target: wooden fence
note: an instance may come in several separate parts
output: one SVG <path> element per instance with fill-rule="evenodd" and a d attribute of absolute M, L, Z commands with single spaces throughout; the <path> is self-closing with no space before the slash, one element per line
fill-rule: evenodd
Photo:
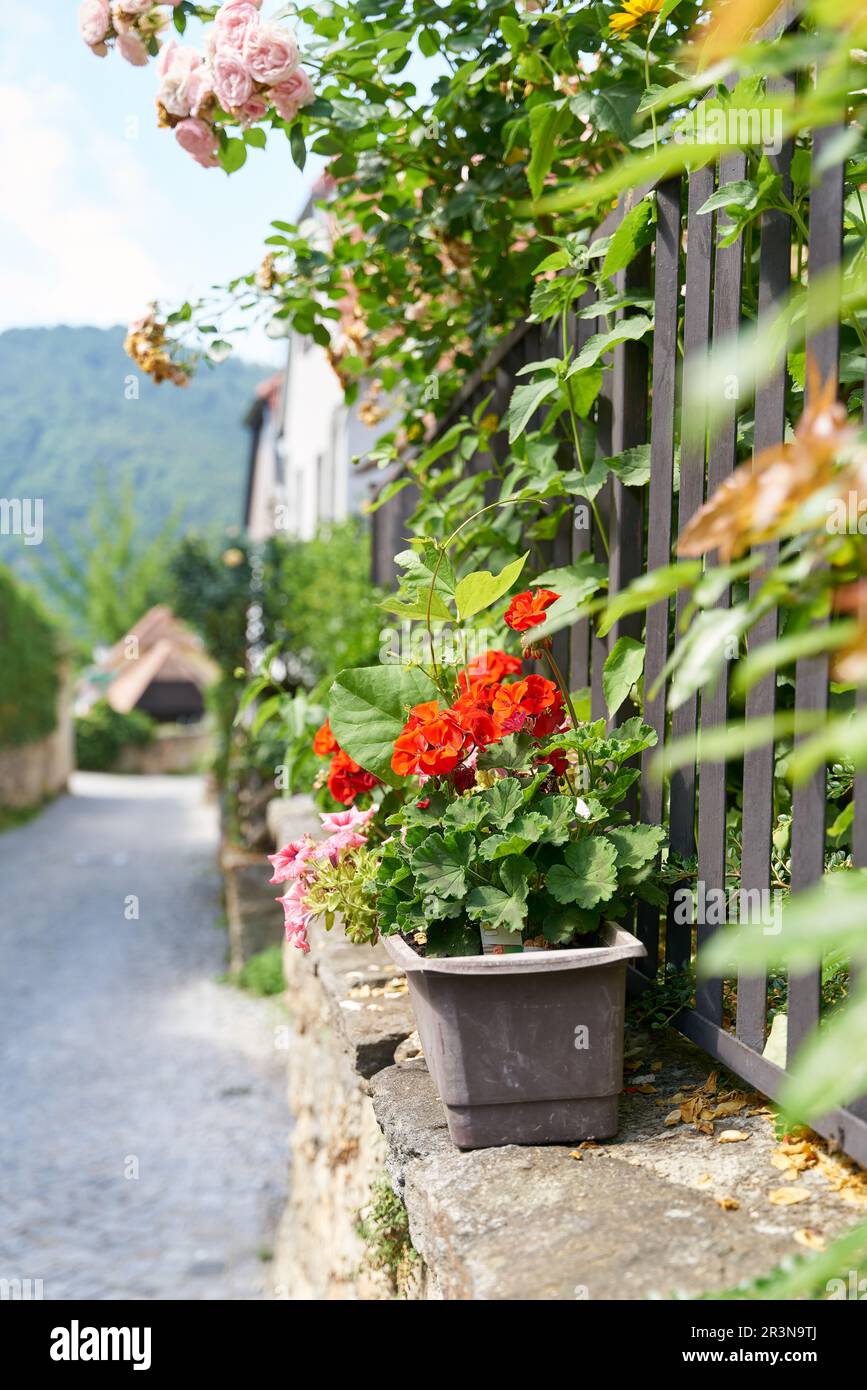
<path fill-rule="evenodd" d="M 611 478 L 597 500 L 609 535 L 609 589 L 615 594 L 641 573 L 670 564 L 675 533 L 730 473 L 737 462 L 735 404 L 705 446 L 684 430 L 678 495 L 673 490 L 677 415 L 696 408 L 681 397 L 678 328 L 682 324 L 684 365 L 699 359 L 740 327 L 743 273 L 743 237 L 724 249 L 715 247 L 715 216 L 698 212 L 717 186 L 745 177 L 746 156 L 734 152 L 714 165 L 658 185 L 656 239 L 618 278 L 620 289 L 652 288 L 656 325 L 650 352 L 639 342 L 617 346 L 596 409 L 598 450 L 605 457 L 650 441 L 650 481 L 643 493 Z M 726 889 L 726 814 L 730 805 L 726 765 L 705 760 L 672 774 L 668 799 L 660 782 L 642 775 L 638 813 L 643 822 L 667 823 L 671 849 L 684 857 L 698 856 L 698 878 L 709 889 Z M 773 1098 L 785 1073 L 765 1056 L 768 979 L 743 973 L 737 980 L 736 1017 L 723 1026 L 724 981 L 699 980 L 694 1006 L 680 1012 L 676 1025 L 717 1060 Z M 740 888 L 770 891 L 774 748 L 768 745 L 749 752 L 742 761 L 743 844 Z M 459 395 L 440 428 L 440 433 L 493 392 L 489 410 L 502 417 L 522 366 L 551 355 L 544 327 L 530 325 L 514 330 Z M 824 872 L 826 779 L 824 767 L 794 792 L 791 836 L 792 888 L 804 889 Z M 605 658 L 619 635 L 642 636 L 642 615 L 630 615 L 601 639 L 587 620 L 557 638 L 573 688 L 591 687 L 593 717 L 605 715 L 601 678 Z M 809 242 L 810 276 L 842 260 L 843 168 L 832 162 L 813 189 Z M 713 927 L 682 924 L 642 903 L 636 928 L 648 950 L 644 977 L 655 977 L 662 959 L 681 970 L 697 957 Z M 767 323 L 790 288 L 791 230 L 789 215 L 774 211 L 763 214 L 760 226 L 758 318 Z M 662 740 L 717 726 L 726 719 L 728 692 L 726 675 L 715 688 L 702 690 L 673 712 L 667 728 L 665 683 L 645 700 L 644 716 Z M 394 576 L 393 555 L 406 545 L 414 489 L 406 488 L 374 514 L 374 579 L 386 585 Z M 660 601 L 646 613 L 645 691 L 650 691 L 664 667 L 690 595 L 682 590 L 674 602 Z M 788 981 L 788 1061 L 821 1016 L 821 981 L 818 969 Z M 754 447 L 757 451 L 784 440 L 785 365 L 756 391 Z M 825 1116 L 815 1127 L 862 1163 L 867 1163 L 867 1103 L 866 1099 Z M 828 661 L 823 657 L 799 661 L 796 674 L 796 711 L 823 710 L 828 700 Z M 599 538 L 590 530 L 564 526 L 551 544 L 550 565 L 564 565 L 590 546 L 604 560 Z M 808 347 L 823 381 L 839 372 L 839 329 L 835 323 L 808 336 Z M 867 866 L 867 776 L 857 777 L 853 861 Z M 752 688 L 746 705 L 749 718 L 774 713 L 777 680 L 773 673 Z M 818 170 L 841 131 L 837 125 L 815 132 L 813 157 Z M 608 326 L 603 319 L 581 318 L 571 323 L 574 347 Z M 774 639 L 778 616 L 769 612 L 754 631 L 754 642 Z M 771 157 L 788 192 L 791 143 Z M 611 233 L 626 209 L 621 205 L 599 230 Z M 508 451 L 504 436 L 493 447 Z"/>

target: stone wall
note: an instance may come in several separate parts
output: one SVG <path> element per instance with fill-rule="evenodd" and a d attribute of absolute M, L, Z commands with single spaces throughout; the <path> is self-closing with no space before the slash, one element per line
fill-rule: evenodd
<path fill-rule="evenodd" d="M 61 674 L 57 705 L 57 724 L 55 730 L 44 739 L 18 747 L 0 749 L 0 809 L 25 809 L 38 806 L 48 798 L 65 789 L 74 767 L 74 740 L 70 673 L 65 669 Z"/>
<path fill-rule="evenodd" d="M 154 741 L 144 745 L 129 745 L 122 750 L 114 770 L 120 773 L 130 773 L 150 775 L 161 775 L 201 771 L 212 761 L 215 745 L 213 732 L 199 725 L 158 727 Z"/>
<path fill-rule="evenodd" d="M 294 1120 L 291 1192 L 275 1251 L 275 1294 L 288 1299 L 435 1299 L 481 1301 L 621 1300 L 712 1293 L 764 1274 L 784 1257 L 800 1253 L 800 1229 L 809 1225 L 828 1240 L 866 1215 L 847 1203 L 818 1167 L 797 1175 L 810 1194 L 802 1205 L 780 1206 L 769 1203 L 769 1191 L 781 1185 L 771 1113 L 760 1097 L 717 1069 L 701 1051 L 670 1030 L 627 1029 L 626 1050 L 627 1085 L 621 1098 L 619 1135 L 604 1144 L 498 1148 L 461 1153 L 450 1141 L 442 1105 L 418 1048 L 406 987 L 381 949 L 351 946 L 339 932 L 313 926 L 310 954 L 285 948 L 289 1020 L 285 1033 L 289 1106 Z M 413 1276 L 396 1290 L 382 1272 L 371 1272 L 356 1222 L 384 1168 L 405 1205 L 416 1259 Z M 707 1095 L 709 1110 L 724 1096 L 730 1097 L 709 1134 L 688 1123 L 665 1123 L 683 1096 Z M 721 1133 L 735 1129 L 740 1141 L 720 1143 Z"/>

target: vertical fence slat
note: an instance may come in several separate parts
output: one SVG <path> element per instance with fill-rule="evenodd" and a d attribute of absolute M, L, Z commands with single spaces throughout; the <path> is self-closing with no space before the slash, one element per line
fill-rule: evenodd
<path fill-rule="evenodd" d="M 743 769 L 741 887 L 746 893 L 771 891 L 771 858 L 774 800 L 774 740 L 745 754 Z M 774 209 L 762 214 L 759 268 L 758 320 L 760 327 L 772 319 L 790 287 L 791 221 L 786 213 Z M 785 432 L 786 363 L 784 359 L 756 391 L 754 442 L 754 455 L 783 441 Z M 763 971 L 754 974 L 738 973 L 736 1032 L 739 1040 L 761 1052 L 766 1041 L 767 977 Z M 746 701 L 747 720 L 766 718 L 774 713 L 776 696 L 776 673 L 772 673 L 750 689 Z M 785 196 L 791 196 L 790 169 L 793 143 L 787 140 L 779 154 L 766 152 L 774 170 L 782 176 Z M 777 637 L 777 611 L 765 614 L 751 631 L 751 649 L 772 641 Z M 776 562 L 778 544 L 768 543 L 762 547 L 765 557 L 761 568 L 751 575 L 750 592 L 752 598 L 761 586 L 765 570 Z M 790 93 L 794 85 L 788 78 L 768 85 L 769 92 Z"/>
<path fill-rule="evenodd" d="M 649 571 L 669 564 L 671 557 L 678 312 L 679 308 L 681 225 L 681 179 L 674 179 L 661 184 L 657 190 L 657 224 L 655 246 L 654 310 L 655 318 L 652 363 L 652 404 L 647 566 Z M 648 608 L 645 635 L 645 721 L 656 730 L 660 748 L 665 738 L 665 683 L 654 696 L 649 693 L 667 660 L 670 604 L 665 600 Z M 655 750 L 647 750 L 642 759 L 640 818 L 645 823 L 662 824 L 664 808 L 664 789 L 661 780 L 652 780 L 647 767 Z M 643 902 L 638 906 L 637 931 L 649 954 L 641 968 L 653 979 L 659 964 L 659 909 Z"/>
<path fill-rule="evenodd" d="M 698 874 L 705 887 L 705 901 L 712 901 L 708 895 L 726 890 L 726 764 L 724 760 L 700 759 L 698 798 Z M 718 249 L 716 255 L 713 312 L 713 344 L 731 340 L 740 328 L 743 269 L 743 240 L 740 236 L 733 244 Z M 737 444 L 736 397 L 713 434 L 708 459 L 707 493 L 711 496 L 734 470 Z M 726 723 L 728 698 L 728 668 L 726 659 L 714 688 L 702 691 L 700 725 L 702 732 Z M 723 1002 L 723 982 L 721 978 L 699 980 L 696 993 L 696 1007 L 702 1015 L 717 1025 L 722 1024 Z M 721 186 L 746 178 L 746 157 L 740 152 L 720 160 L 719 182 Z M 698 952 L 718 927 L 700 922 L 697 928 Z M 731 600 L 727 586 L 716 602 L 717 609 L 727 609 Z M 726 227 L 729 219 L 721 214 L 717 226 Z M 706 568 L 714 568 L 715 560 L 709 559 Z"/>
<path fill-rule="evenodd" d="M 824 765 L 793 792 L 792 831 L 792 888 L 797 892 L 821 878 L 824 864 L 826 794 L 826 771 Z M 840 263 L 842 251 L 844 165 L 835 162 L 823 171 L 812 189 L 809 237 L 809 269 L 811 285 L 829 269 Z M 806 1035 L 818 1024 L 821 1007 L 821 973 L 818 969 L 789 978 L 788 1058 L 789 1063 Z M 796 667 L 796 718 L 825 713 L 828 703 L 828 660 L 824 656 L 800 659 Z M 807 358 L 815 363 L 821 384 L 831 377 L 837 382 L 839 355 L 839 325 L 836 315 L 831 323 L 810 332 L 810 302 L 808 297 Z M 816 167 L 825 153 L 839 137 L 843 127 L 837 124 L 814 131 L 812 164 Z M 816 307 L 827 310 L 827 284 L 822 290 L 823 304 Z M 807 405 L 812 400 L 808 378 Z"/>
<path fill-rule="evenodd" d="M 699 361 L 706 356 L 710 329 L 710 291 L 713 254 L 713 216 L 698 216 L 698 210 L 714 190 L 714 170 L 709 167 L 694 171 L 688 182 L 687 240 L 684 318 L 684 355 L 686 364 Z M 696 769 L 693 763 L 672 773 L 670 784 L 670 845 L 672 850 L 684 857 L 692 856 L 695 846 Z M 705 433 L 691 435 L 682 446 L 678 521 L 681 529 L 704 501 Z M 691 951 L 691 927 L 675 921 L 670 911 L 667 926 L 667 961 L 680 970 L 689 964 Z M 672 738 L 695 734 L 697 702 L 692 696 L 672 713 Z M 681 591 L 676 602 L 676 623 L 678 631 L 689 596 Z M 685 401 L 682 405 L 682 416 L 696 407 Z"/>
<path fill-rule="evenodd" d="M 570 635 L 570 652 L 569 681 L 571 689 L 586 689 L 590 683 L 590 624 L 588 619 L 583 619 L 573 626 Z M 589 507 L 585 500 L 579 498 L 573 509 L 572 540 L 572 559 L 576 560 L 590 549 L 592 544 L 592 528 L 589 517 Z M 591 319 L 577 318 L 574 323 L 573 339 L 575 352 L 579 353 L 593 332 L 594 324 Z M 578 302 L 579 311 L 588 308 L 593 300 L 592 291 L 587 291 Z M 583 507 L 581 518 L 588 517 L 587 525 L 578 525 L 578 507 Z"/>

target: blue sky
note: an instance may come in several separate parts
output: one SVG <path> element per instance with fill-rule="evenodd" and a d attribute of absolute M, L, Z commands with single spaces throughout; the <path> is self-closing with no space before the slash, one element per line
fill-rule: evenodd
<path fill-rule="evenodd" d="M 203 170 L 179 149 L 170 133 L 157 127 L 154 105 L 155 67 L 133 68 L 115 54 L 99 60 L 79 40 L 76 0 L 39 0 L 38 6 L 4 5 L 0 20 L 0 167 L 3 171 L 3 215 L 0 224 L 0 330 L 15 326 L 89 323 L 102 326 L 129 322 L 152 297 L 168 302 L 194 296 L 257 265 L 271 218 L 293 219 L 303 205 L 311 173 L 302 176 L 290 159 L 288 142 L 272 137 L 267 151 L 251 150 L 246 167 L 229 178 L 220 170 Z M 238 349 L 255 360 L 280 362 L 286 350 L 257 331 Z M 197 39 L 192 24 L 187 37 Z"/>

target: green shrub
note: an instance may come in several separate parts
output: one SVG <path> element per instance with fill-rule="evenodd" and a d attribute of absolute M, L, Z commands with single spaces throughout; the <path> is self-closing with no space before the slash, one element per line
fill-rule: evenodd
<path fill-rule="evenodd" d="M 56 630 L 44 614 L 38 600 L 4 567 L 0 567 L 0 748 L 21 745 L 40 740 L 52 733 L 56 726 L 56 708 L 59 685 L 58 666 L 59 655 Z"/>
<path fill-rule="evenodd" d="M 281 945 L 274 945 L 254 955 L 244 964 L 237 978 L 238 985 L 256 995 L 267 996 L 282 993 L 286 988 L 283 970 L 283 951 Z"/>
<path fill-rule="evenodd" d="M 105 701 L 99 701 L 85 715 L 78 718 L 75 725 L 77 766 L 83 770 L 108 771 L 115 765 L 122 750 L 128 746 L 145 746 L 154 740 L 155 722 L 148 714 L 135 710 L 126 714 L 118 713 Z"/>

